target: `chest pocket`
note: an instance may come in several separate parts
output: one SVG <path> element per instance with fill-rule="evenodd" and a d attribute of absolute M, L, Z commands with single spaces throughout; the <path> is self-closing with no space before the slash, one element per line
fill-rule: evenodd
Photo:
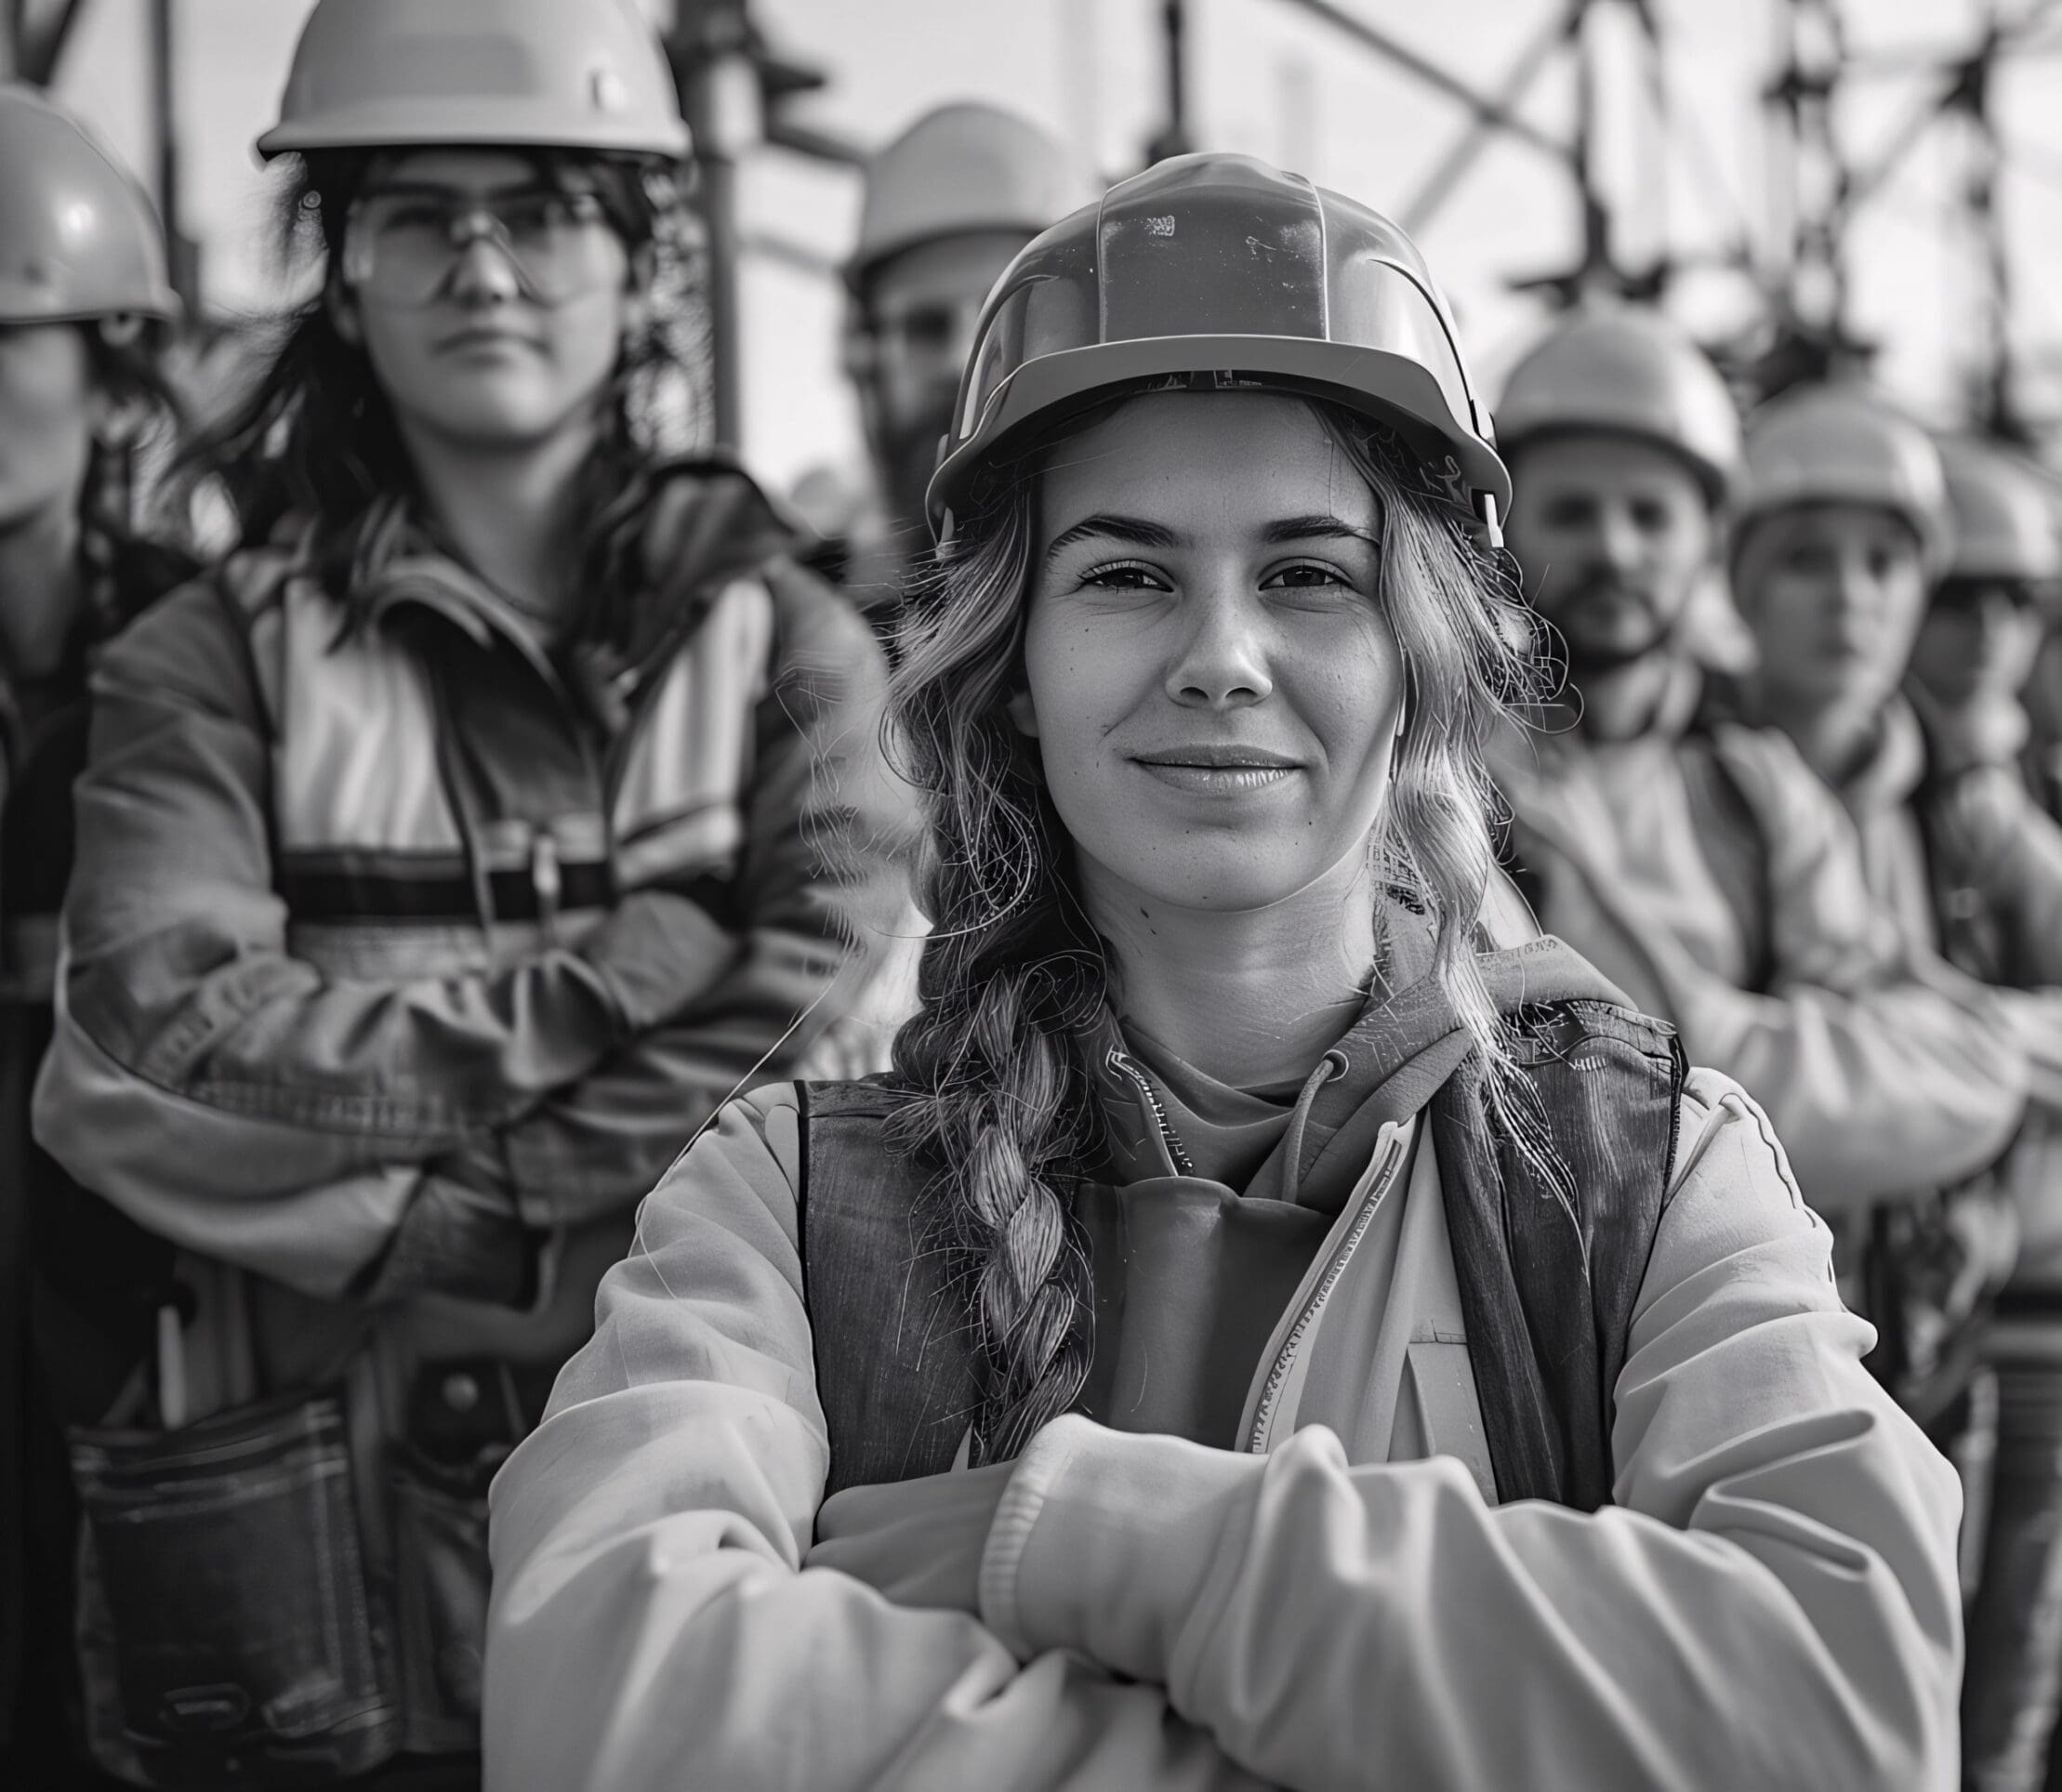
<path fill-rule="evenodd" d="M 1487 1503 L 1497 1503 L 1496 1483 L 1467 1344 L 1463 1341 L 1435 1338 L 1412 1340 L 1408 1345 L 1395 1434 L 1400 1441 L 1410 1436 L 1413 1428 L 1424 1456 L 1447 1456 L 1458 1458 L 1467 1468 Z"/>

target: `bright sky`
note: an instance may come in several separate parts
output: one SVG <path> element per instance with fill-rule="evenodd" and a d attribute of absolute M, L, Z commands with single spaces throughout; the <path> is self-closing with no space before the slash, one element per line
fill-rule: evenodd
<path fill-rule="evenodd" d="M 882 142 L 926 108 L 951 98 L 992 98 L 1048 123 L 1110 177 L 1134 170 L 1164 109 L 1157 0 L 758 0 L 754 14 L 779 47 L 826 71 L 831 82 L 798 115 L 866 143 Z M 1252 152 L 1394 214 L 1403 212 L 1468 124 L 1460 109 L 1287 0 L 1191 0 L 1189 76 L 1194 133 L 1201 145 Z M 1632 70 L 1630 9 L 1606 5 L 1599 24 L 1627 75 L 1607 85 L 1602 142 L 1627 251 L 1704 246 L 1768 217 L 1760 106 L 1779 0 L 1655 0 L 1672 42 L 1669 71 L 1683 147 L 1662 156 Z M 259 253 L 268 191 L 246 146 L 272 114 L 307 0 L 184 0 L 179 8 L 183 193 L 188 229 L 204 240 L 209 296 L 226 309 L 261 310 L 273 288 Z M 1978 349 L 1975 249 L 1951 217 L 1964 148 L 1951 123 L 1923 136 L 1853 239 L 1857 323 L 1884 340 L 1883 376 L 1912 402 L 1945 421 L 1954 415 L 1963 371 Z M 1538 326 L 1541 306 L 1507 283 L 1572 261 L 1580 230 L 1567 183 L 1535 150 L 1502 139 L 1483 154 L 1419 238 L 1459 311 L 1473 357 L 1492 386 Z M 855 452 L 856 424 L 837 368 L 838 288 L 789 257 L 753 254 L 745 291 L 747 455 L 773 483 Z M 1998 102 L 2015 152 L 2003 196 L 2021 294 L 2017 338 L 2049 364 L 2039 394 L 2062 412 L 2062 302 L 2046 292 L 2062 255 L 2062 21 L 2047 33 L 2056 51 L 2007 69 Z M 1472 0 L 1434 7 L 1386 0 L 1340 2 L 1484 92 L 1500 89 L 1563 0 Z M 59 86 L 142 166 L 149 155 L 144 0 L 88 0 Z M 747 232 L 835 261 L 856 226 L 856 179 L 848 172 L 767 149 L 747 161 L 742 189 Z M 1971 41 L 1987 0 L 1842 0 L 1851 45 L 1863 49 L 1951 47 Z M 1921 71 L 1884 75 L 1852 90 L 1841 126 L 1865 162 L 1900 137 L 1940 78 Z M 1671 306 L 1699 329 L 1738 323 L 1746 295 L 1730 277 L 1687 282 Z M 1573 77 L 1564 57 L 1536 81 L 1520 112 L 1546 130 L 1564 135 L 1573 112 Z M 2009 18 L 2031 0 L 1996 0 Z"/>

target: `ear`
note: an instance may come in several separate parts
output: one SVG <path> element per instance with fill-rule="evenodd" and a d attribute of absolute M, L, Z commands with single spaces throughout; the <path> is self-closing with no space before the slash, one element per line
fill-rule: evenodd
<path fill-rule="evenodd" d="M 1020 733 L 1030 739 L 1039 739 L 1040 731 L 1034 702 L 1028 690 L 1023 690 L 1011 696 L 1006 705 L 1007 714 Z"/>
<path fill-rule="evenodd" d="M 355 347 L 363 347 L 363 327 L 354 298 L 341 281 L 332 280 L 325 286 L 323 302 L 337 334 L 346 342 Z"/>

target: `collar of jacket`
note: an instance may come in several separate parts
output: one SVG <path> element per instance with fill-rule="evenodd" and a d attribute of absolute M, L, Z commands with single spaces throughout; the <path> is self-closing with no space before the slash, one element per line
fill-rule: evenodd
<path fill-rule="evenodd" d="M 628 651 L 595 647 L 601 679 L 631 689 L 699 626 L 720 591 L 731 581 L 791 553 L 800 536 L 749 476 L 725 456 L 672 459 L 654 470 L 647 506 L 625 550 L 639 577 L 643 600 L 637 605 Z M 354 574 L 365 597 L 364 613 L 370 626 L 381 626 L 399 611 L 416 606 L 444 617 L 482 644 L 498 635 L 545 669 L 549 658 L 507 601 L 459 559 L 442 534 L 401 497 L 387 499 L 365 531 L 366 549 Z"/>
<path fill-rule="evenodd" d="M 1840 784 L 1838 792 L 1844 807 L 1854 815 L 1901 808 L 1912 798 L 1927 773 L 1926 742 L 1912 706 L 1901 697 L 1893 696 L 1880 714 L 1872 745 L 1851 773 Z"/>

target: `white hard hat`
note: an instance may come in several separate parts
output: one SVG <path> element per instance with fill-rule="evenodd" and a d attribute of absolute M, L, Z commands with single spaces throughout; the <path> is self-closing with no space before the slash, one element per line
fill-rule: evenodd
<path fill-rule="evenodd" d="M 2062 535 L 2058 535 L 2054 500 L 2034 473 L 1986 444 L 1955 438 L 1939 443 L 1954 524 L 1954 547 L 1946 571 L 1949 577 L 2045 583 L 2062 575 Z"/>
<path fill-rule="evenodd" d="M 1778 511 L 1814 505 L 1847 503 L 1886 509 L 1905 520 L 1918 537 L 1929 572 L 1936 576 L 1947 562 L 1953 529 L 1940 455 L 1924 430 L 1863 387 L 1845 382 L 1799 388 L 1764 404 L 1749 420 L 1746 445 L 1746 475 L 1737 510 L 1736 543 L 1753 521 Z"/>
<path fill-rule="evenodd" d="M 1498 437 L 1508 460 L 1528 442 L 1553 434 L 1594 432 L 1628 436 L 1662 445 L 1692 464 L 1715 505 L 1733 490 L 1740 468 L 1741 428 L 1734 399 L 1710 360 L 1685 334 L 1659 313 L 1616 305 L 1587 305 L 1563 317 L 1512 371 L 1494 414 Z"/>
<path fill-rule="evenodd" d="M 682 158 L 691 147 L 672 74 L 653 26 L 630 0 L 320 0 L 300 35 L 276 125 L 257 140 L 265 158 L 292 152 L 436 146 L 496 146 L 584 150 Z"/>
<path fill-rule="evenodd" d="M 847 266 L 847 276 L 855 285 L 867 270 L 897 253 L 943 237 L 983 231 L 1019 232 L 1028 240 L 1092 196 L 1088 182 L 1064 146 L 1045 129 L 1013 112 L 984 103 L 948 104 L 926 113 L 867 164 L 859 242 Z"/>

